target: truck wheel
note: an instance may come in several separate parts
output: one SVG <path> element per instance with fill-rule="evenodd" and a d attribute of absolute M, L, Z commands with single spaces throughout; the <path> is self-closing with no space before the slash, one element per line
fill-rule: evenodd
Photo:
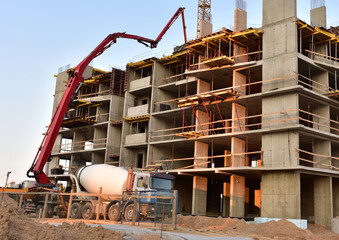
<path fill-rule="evenodd" d="M 82 217 L 82 205 L 80 203 L 76 202 L 72 204 L 70 212 L 70 217 L 73 219 L 77 219 Z"/>
<path fill-rule="evenodd" d="M 131 221 L 133 220 L 134 204 L 129 204 L 129 205 L 125 207 L 124 214 L 124 219 L 127 221 Z"/>
<path fill-rule="evenodd" d="M 108 211 L 108 216 L 111 221 L 119 221 L 121 218 L 121 207 L 119 203 L 117 203 L 112 205 L 111 205 Z"/>
<path fill-rule="evenodd" d="M 43 206 L 44 205 L 38 205 L 36 208 L 36 218 L 39 218 L 40 214 L 42 218 Z"/>
<path fill-rule="evenodd" d="M 88 220 L 93 219 L 94 219 L 94 214 L 95 216 L 93 206 L 91 202 L 88 202 L 83 206 L 82 211 L 82 216 L 83 218 Z"/>

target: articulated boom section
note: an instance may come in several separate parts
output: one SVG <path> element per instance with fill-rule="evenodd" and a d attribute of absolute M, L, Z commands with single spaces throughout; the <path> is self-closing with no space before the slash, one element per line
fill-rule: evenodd
<path fill-rule="evenodd" d="M 36 155 L 32 165 L 27 174 L 28 177 L 34 177 L 39 184 L 50 184 L 50 181 L 43 171 L 43 169 L 50 155 L 64 117 L 68 109 L 68 106 L 78 91 L 83 81 L 83 74 L 86 68 L 92 60 L 100 55 L 115 42 L 117 38 L 124 38 L 136 40 L 150 48 L 155 48 L 164 35 L 180 14 L 182 14 L 184 34 L 186 43 L 186 36 L 183 11 L 185 9 L 180 7 L 159 35 L 156 40 L 153 40 L 139 36 L 119 32 L 108 35 L 83 61 L 79 63 L 75 69 L 74 74 L 70 79 L 67 85 L 61 100 L 56 110 L 42 142 Z M 33 176 L 28 174 L 33 171 Z"/>

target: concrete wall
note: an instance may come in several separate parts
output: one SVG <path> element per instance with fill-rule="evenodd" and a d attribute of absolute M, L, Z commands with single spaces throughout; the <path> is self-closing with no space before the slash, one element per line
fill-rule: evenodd
<path fill-rule="evenodd" d="M 126 135 L 125 141 L 125 145 L 139 144 L 146 143 L 147 139 L 147 133 L 140 133 L 136 134 Z"/>
<path fill-rule="evenodd" d="M 314 8 L 316 9 L 311 9 L 310 14 L 311 25 L 318 27 L 322 27 L 325 28 L 327 27 L 326 18 L 326 6 L 321 6 L 323 7 Z"/>
<path fill-rule="evenodd" d="M 147 87 L 149 87 L 151 83 L 151 76 L 147 76 L 149 77 L 146 77 L 135 80 L 129 82 L 129 91 L 133 91 L 133 90 L 142 88 Z"/>
<path fill-rule="evenodd" d="M 293 75 L 298 71 L 297 56 L 296 58 L 297 50 L 297 27 L 294 20 L 296 19 L 296 0 L 263 0 L 263 29 L 265 34 L 263 34 L 263 80 L 266 80 Z M 296 85 L 296 81 L 292 80 L 284 79 L 283 80 L 268 82 L 263 84 L 263 92 L 273 89 Z"/>
<path fill-rule="evenodd" d="M 143 115 L 148 115 L 149 113 L 149 104 L 143 104 L 145 105 L 141 105 L 133 107 L 128 108 L 127 115 L 127 117 L 131 117 Z"/>
<path fill-rule="evenodd" d="M 273 172 L 269 173 L 262 173 L 262 200 L 261 217 L 266 217 L 283 218 L 300 219 L 301 217 L 301 203 L 300 199 L 301 195 L 300 188 L 300 173 L 294 172 Z"/>
<path fill-rule="evenodd" d="M 330 177 L 316 177 L 314 180 L 314 208 L 315 224 L 319 224 L 324 226 L 328 229 L 331 229 L 332 223 L 333 214 L 332 195 L 332 178 Z"/>
<path fill-rule="evenodd" d="M 193 184 L 192 203 L 192 215 L 206 215 L 207 199 L 207 181 L 208 179 L 204 177 L 194 176 L 193 179 Z"/>

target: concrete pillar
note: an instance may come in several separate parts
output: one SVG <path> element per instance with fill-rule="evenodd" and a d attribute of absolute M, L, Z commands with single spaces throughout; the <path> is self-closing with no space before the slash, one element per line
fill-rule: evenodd
<path fill-rule="evenodd" d="M 236 154 L 245 153 L 246 149 L 245 148 L 245 143 L 247 143 L 243 140 L 238 138 L 232 137 L 231 140 L 231 155 L 232 153 L 231 159 L 231 163 L 232 167 L 239 167 L 246 166 L 246 164 L 245 155 L 233 155 Z"/>
<path fill-rule="evenodd" d="M 193 184 L 192 203 L 192 215 L 206 215 L 207 199 L 207 185 L 208 179 L 204 177 L 194 176 L 193 179 Z"/>
<path fill-rule="evenodd" d="M 263 166 L 268 167 L 283 167 L 298 166 L 299 164 L 298 156 L 295 154 L 295 150 L 299 145 L 299 132 L 280 132 L 278 133 L 268 133 L 263 134 L 262 138 L 263 154 Z"/>
<path fill-rule="evenodd" d="M 235 217 L 245 217 L 245 177 L 240 176 L 236 175 L 231 175 L 230 180 L 230 216 Z M 245 152 L 245 141 L 238 138 L 231 137 L 231 166 L 234 167 L 240 167 L 245 166 L 246 161 L 245 160 L 245 155 L 234 155 L 232 154 L 243 153 Z"/>
<path fill-rule="evenodd" d="M 211 84 L 208 82 L 204 81 L 200 79 L 197 79 L 197 94 L 208 92 L 211 90 Z"/>
<path fill-rule="evenodd" d="M 200 30 L 199 37 L 204 37 L 204 36 L 212 34 L 213 30 L 213 26 L 212 24 L 207 22 L 203 20 L 201 20 L 200 23 Z"/>
<path fill-rule="evenodd" d="M 327 24 L 326 21 L 326 6 L 320 6 L 322 7 L 315 8 L 310 10 L 310 15 L 311 25 L 318 27 L 322 27 L 326 29 Z"/>
<path fill-rule="evenodd" d="M 262 198 L 261 215 L 262 217 L 279 218 L 301 219 L 300 192 L 300 173 L 296 172 L 271 172 L 269 173 L 262 173 Z"/>
<path fill-rule="evenodd" d="M 322 27 L 326 29 L 327 24 L 326 15 L 326 6 L 320 6 L 322 7 L 315 8 L 310 10 L 310 14 L 311 24 L 312 25 L 316 27 Z M 325 43 L 314 45 L 315 49 L 314 50 L 315 52 L 327 55 L 327 44 L 325 41 Z M 320 56 L 315 56 L 315 59 L 319 57 Z"/>
<path fill-rule="evenodd" d="M 230 216 L 235 217 L 245 217 L 245 177 L 240 176 L 236 175 L 231 175 L 230 180 Z M 246 165 L 245 155 L 233 155 L 240 153 L 245 153 L 246 149 L 246 142 L 243 140 L 238 138 L 232 137 L 231 140 L 231 167 L 241 167 Z M 244 118 L 246 115 L 246 107 L 236 103 L 232 103 L 232 132 L 245 131 L 245 127 L 246 121 Z M 234 72 L 233 79 L 233 84 L 240 85 L 246 82 L 246 77 L 241 74 Z"/>
<path fill-rule="evenodd" d="M 314 147 L 314 153 L 317 154 L 327 156 L 331 156 L 331 141 L 324 140 L 318 139 L 314 139 L 314 144 L 313 149 Z M 329 169 L 329 167 L 325 165 L 327 165 L 331 165 L 331 160 L 332 159 L 318 156 L 313 156 L 313 161 L 323 164 L 325 164 L 324 165 L 316 164 L 314 164 L 314 167 L 319 168 Z"/>
<path fill-rule="evenodd" d="M 235 8 L 234 15 L 234 31 L 236 32 L 244 30 L 247 28 L 247 12 L 241 9 L 237 8 Z M 247 50 L 246 48 L 241 46 L 237 44 L 235 44 L 234 49 L 234 56 L 245 54 L 246 54 Z M 236 57 L 234 61 L 241 62 L 247 61 L 247 56 L 245 55 L 244 56 Z"/>
<path fill-rule="evenodd" d="M 263 30 L 265 33 L 263 36 L 263 80 L 275 79 L 281 77 L 293 75 L 298 71 L 297 48 L 297 25 L 294 23 L 297 16 L 296 0 L 263 0 Z M 282 79 L 280 80 L 267 82 L 263 83 L 262 90 L 264 92 L 279 88 L 297 85 L 297 81 L 294 79 Z"/>
<path fill-rule="evenodd" d="M 332 178 L 330 177 L 316 177 L 314 180 L 314 206 L 315 224 L 324 225 L 327 229 L 331 229 L 333 215 L 332 188 Z"/>
<path fill-rule="evenodd" d="M 245 120 L 246 114 L 246 107 L 244 106 L 233 102 L 232 105 L 232 123 L 231 128 L 232 126 L 232 132 L 234 132 L 245 131 L 246 119 Z"/>
<path fill-rule="evenodd" d="M 200 164 L 208 161 L 208 144 L 197 141 L 195 141 L 194 144 L 194 164 L 198 164 L 198 166 L 194 166 L 194 168 L 205 168 L 207 167 L 207 163 L 205 164 Z"/>
<path fill-rule="evenodd" d="M 244 217 L 245 215 L 245 177 L 240 176 L 236 175 L 231 175 L 230 180 L 230 216 L 233 217 Z"/>
<path fill-rule="evenodd" d="M 246 84 L 246 76 L 240 73 L 236 70 L 234 70 L 233 73 L 233 86 L 237 88 L 234 89 L 239 93 L 240 96 L 246 95 L 246 86 L 241 86 L 244 85 Z M 242 87 L 238 87 L 236 86 L 240 86 Z"/>
<path fill-rule="evenodd" d="M 224 167 L 231 167 L 232 165 L 232 163 L 231 156 L 225 156 L 224 159 Z M 224 155 L 230 155 L 231 153 L 232 152 L 228 150 L 224 150 Z"/>
<path fill-rule="evenodd" d="M 195 131 L 202 131 L 202 135 L 205 135 L 203 136 L 209 135 L 209 130 L 208 132 L 209 126 L 209 118 L 207 113 L 200 110 L 197 110 L 195 111 L 196 115 L 196 124 Z"/>
<path fill-rule="evenodd" d="M 244 30 L 247 28 L 247 12 L 242 9 L 236 8 L 235 7 L 234 14 L 234 31 L 236 32 Z"/>
<path fill-rule="evenodd" d="M 315 122 L 315 124 L 313 124 L 313 128 L 326 132 L 330 132 L 330 109 L 329 105 L 323 105 L 319 104 L 313 109 L 313 113 L 319 116 L 313 116 L 313 122 Z"/>
<path fill-rule="evenodd" d="M 105 156 L 105 162 L 107 162 L 111 161 L 109 157 L 111 155 L 119 155 L 120 153 L 120 148 L 122 132 L 122 125 L 117 125 L 113 126 L 110 124 L 108 125 L 107 134 L 107 144 Z M 121 121 L 122 120 L 123 110 L 124 98 L 119 96 L 113 95 L 112 94 L 110 103 L 109 120 L 117 121 Z"/>
<path fill-rule="evenodd" d="M 230 183 L 224 182 L 223 185 L 223 217 L 229 217 L 230 215 L 230 206 L 229 208 L 230 204 Z"/>
<path fill-rule="evenodd" d="M 73 138 L 72 147 L 72 151 L 79 151 L 85 149 L 85 139 L 86 141 L 85 132 L 82 130 L 74 131 Z"/>
<path fill-rule="evenodd" d="M 313 83 L 313 90 L 318 93 L 323 94 L 327 93 L 329 89 L 329 73 L 326 71 L 320 71 L 312 73 L 312 80 L 316 83 Z M 317 84 L 318 83 L 320 84 Z"/>
<path fill-rule="evenodd" d="M 209 135 L 209 131 L 205 131 L 209 129 L 209 120 L 208 113 L 205 112 L 200 110 L 196 110 L 196 131 L 203 131 L 203 135 Z M 198 79 L 197 84 L 197 94 L 207 92 L 211 90 L 211 84 L 205 81 Z"/>

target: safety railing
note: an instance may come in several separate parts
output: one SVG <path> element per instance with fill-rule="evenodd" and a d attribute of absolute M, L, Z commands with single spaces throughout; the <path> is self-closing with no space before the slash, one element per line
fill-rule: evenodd
<path fill-rule="evenodd" d="M 0 189 L 0 201 L 7 195 L 16 201 L 19 208 L 22 208 L 28 215 L 41 219 L 45 219 L 57 217 L 65 221 L 79 219 L 88 223 L 97 223 L 101 220 L 108 221 L 120 221 L 122 225 L 125 222 L 130 222 L 134 225 L 146 224 L 153 223 L 154 228 L 158 229 L 162 229 L 165 224 L 171 228 L 176 230 L 177 218 L 178 195 L 176 190 L 142 191 L 124 192 L 120 195 L 104 194 L 100 186 L 97 193 L 93 194 L 89 193 L 75 193 L 72 191 L 68 193 L 53 189 L 41 188 L 39 190 L 27 192 L 27 190 L 11 189 Z M 113 214 L 111 209 L 116 210 L 121 219 L 112 220 L 111 217 L 118 217 Z M 147 216 L 147 209 L 153 214 Z"/>

